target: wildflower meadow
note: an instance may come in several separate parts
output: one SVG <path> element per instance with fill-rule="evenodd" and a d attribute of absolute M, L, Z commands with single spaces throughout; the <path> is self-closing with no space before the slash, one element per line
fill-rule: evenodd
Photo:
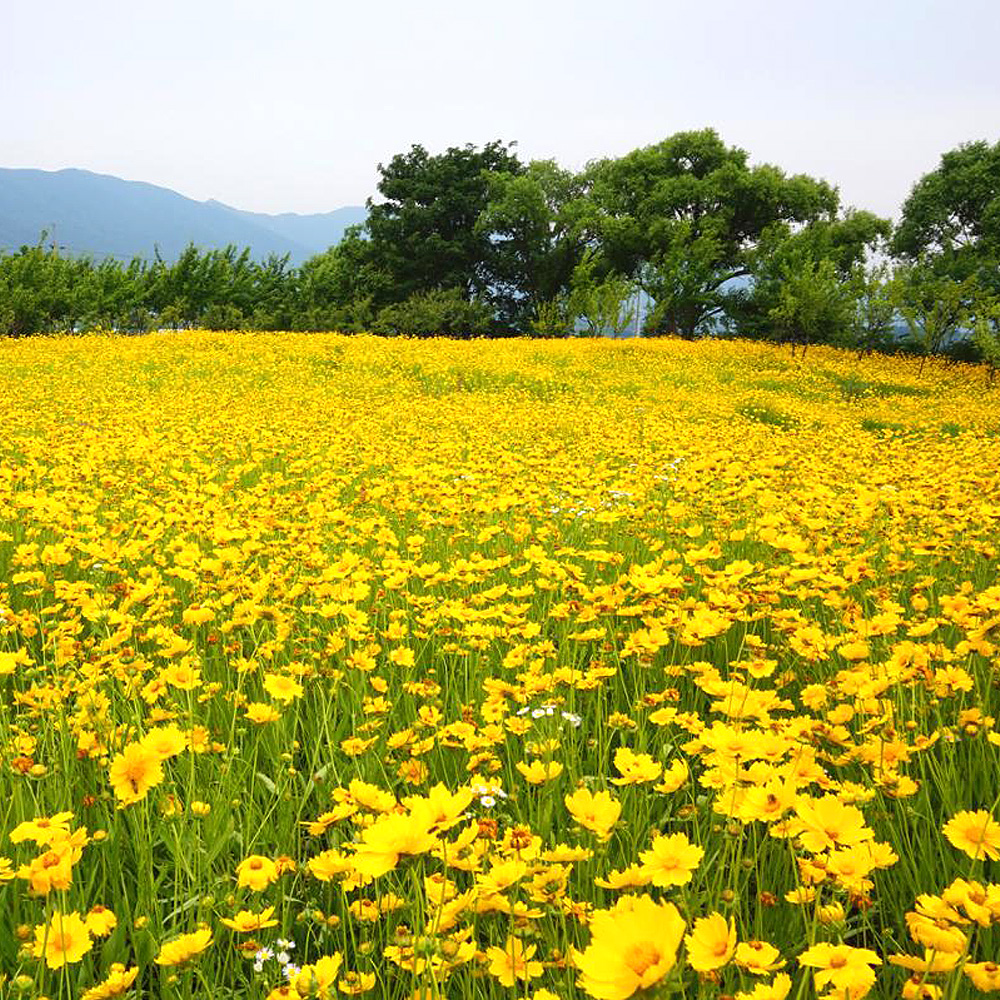
<path fill-rule="evenodd" d="M 710 998 L 746 1000 L 969 997 L 1000 989 L 1000 583 L 1000 391 L 975 367 L 813 348 L 805 355 L 743 341 L 446 341 L 200 331 L 135 337 L 38 338 L 0 343 L 0 997 L 88 1000 L 113 997 L 273 1000 L 362 995 L 378 998 Z"/>

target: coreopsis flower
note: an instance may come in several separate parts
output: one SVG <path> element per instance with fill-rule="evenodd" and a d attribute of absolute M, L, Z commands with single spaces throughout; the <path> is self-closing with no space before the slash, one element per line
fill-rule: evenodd
<path fill-rule="evenodd" d="M 923 958 L 909 955 L 897 954 L 892 954 L 887 957 L 890 964 L 905 968 L 916 973 L 927 974 L 943 973 L 952 971 L 958 963 L 960 956 L 957 952 L 941 952 L 931 949 L 925 949 Z"/>
<path fill-rule="evenodd" d="M 881 958 L 873 951 L 841 944 L 836 945 L 824 942 L 813 946 L 798 956 L 798 964 L 815 968 L 815 986 L 818 993 L 827 986 L 832 986 L 835 994 L 855 996 L 864 996 L 875 982 L 876 977 L 872 966 L 881 964 Z"/>
<path fill-rule="evenodd" d="M 303 686 L 293 678 L 284 674 L 268 673 L 264 675 L 263 686 L 269 695 L 282 703 L 289 703 L 303 695 Z"/>
<path fill-rule="evenodd" d="M 264 928 L 277 926 L 278 921 L 271 918 L 276 907 L 270 906 L 258 913 L 246 910 L 241 910 L 232 918 L 220 918 L 220 922 L 225 926 L 238 933 L 246 933 L 255 932 Z"/>
<path fill-rule="evenodd" d="M 338 989 L 343 993 L 350 996 L 359 995 L 370 991 L 375 987 L 377 979 L 376 974 L 352 971 L 346 971 L 338 984 Z"/>
<path fill-rule="evenodd" d="M 471 788 L 462 788 L 453 793 L 443 783 L 439 783 L 429 790 L 426 797 L 408 797 L 403 800 L 415 822 L 426 822 L 437 834 L 449 830 L 459 822 L 475 796 Z"/>
<path fill-rule="evenodd" d="M 735 993 L 735 1000 L 786 1000 L 791 990 L 792 980 L 786 973 L 779 973 L 771 984 L 757 984 L 750 992 L 743 991 Z"/>
<path fill-rule="evenodd" d="M 684 921 L 674 904 L 653 901 L 649 896 L 623 897 L 612 909 L 595 911 L 590 922 L 591 942 L 583 952 L 572 950 L 573 963 L 579 971 L 578 984 L 591 996 L 601 1000 L 624 1000 L 640 990 L 648 989 L 661 980 L 676 964 L 678 950 L 685 931 Z"/>
<path fill-rule="evenodd" d="M 161 670 L 159 675 L 165 683 L 184 691 L 193 691 L 201 685 L 202 681 L 200 668 L 194 665 L 188 657 L 179 662 L 171 664 Z"/>
<path fill-rule="evenodd" d="M 984 927 L 988 926 L 1000 916 L 1000 886 L 990 884 L 985 886 L 975 881 L 971 882 L 957 877 L 943 892 L 941 898 L 947 904 L 953 907 L 961 907 L 969 917 Z"/>
<path fill-rule="evenodd" d="M 280 711 L 272 705 L 266 703 L 250 702 L 245 707 L 245 718 L 256 724 L 261 725 L 277 721 L 281 716 Z"/>
<path fill-rule="evenodd" d="M 973 963 L 967 962 L 963 967 L 964 973 L 971 981 L 977 990 L 984 992 L 990 992 L 1000 990 L 1000 964 L 990 961 Z"/>
<path fill-rule="evenodd" d="M 736 933 L 734 920 L 730 918 L 729 924 L 721 914 L 714 913 L 709 916 L 695 920 L 692 930 L 687 933 L 685 942 L 689 964 L 698 972 L 706 972 L 721 968 L 727 964 L 733 956 L 736 946 Z"/>
<path fill-rule="evenodd" d="M 36 958 L 44 958 L 49 969 L 59 969 L 65 965 L 79 962 L 92 947 L 92 940 L 84 920 L 78 912 L 64 914 L 56 910 L 49 922 L 35 927 L 33 953 Z"/>
<path fill-rule="evenodd" d="M 401 856 L 421 854 L 430 851 L 437 842 L 437 835 L 431 830 L 433 817 L 429 809 L 417 812 L 402 814 L 383 814 L 370 826 L 364 830 L 361 841 L 357 846 L 353 859 L 354 868 L 363 875 L 376 877 L 384 874 L 396 867 Z"/>
<path fill-rule="evenodd" d="M 873 839 L 873 832 L 865 825 L 864 814 L 854 806 L 846 805 L 833 794 L 815 800 L 802 797 L 796 807 L 796 814 L 802 827 L 799 838 L 804 848 L 813 853 L 820 853 L 834 848 L 848 846 L 866 840 Z"/>
<path fill-rule="evenodd" d="M 650 884 L 652 877 L 651 873 L 641 866 L 633 865 L 621 870 L 612 870 L 606 878 L 594 877 L 595 884 L 614 891 L 630 888 L 643 887 Z"/>
<path fill-rule="evenodd" d="M 944 826 L 943 833 L 950 843 L 973 859 L 981 859 L 985 857 L 996 861 L 1000 856 L 1000 826 L 986 810 L 962 811 L 953 816 Z"/>
<path fill-rule="evenodd" d="M 654 886 L 663 887 L 684 885 L 691 880 L 694 871 L 700 863 L 704 855 L 704 848 L 690 843 L 683 831 L 669 835 L 659 835 L 654 838 L 650 850 L 641 853 L 639 857 L 643 873 L 648 876 Z"/>
<path fill-rule="evenodd" d="M 161 757 L 153 750 L 143 744 L 134 742 L 126 745 L 121 752 L 111 762 L 109 774 L 110 781 L 116 797 L 122 806 L 133 804 L 145 798 L 149 790 L 162 782 L 164 777 L 162 768 Z"/>
<path fill-rule="evenodd" d="M 62 838 L 69 833 L 69 823 L 73 816 L 73 812 L 61 812 L 49 817 L 40 817 L 20 823 L 9 833 L 9 838 L 12 843 L 17 844 L 30 839 L 40 846 L 50 845 L 54 839 Z"/>
<path fill-rule="evenodd" d="M 32 893 L 36 895 L 46 895 L 53 890 L 66 890 L 72 882 L 72 868 L 82 853 L 67 840 L 54 842 L 51 848 L 27 864 L 20 867 L 17 873 L 18 877 L 27 880 L 30 884 Z"/>
<path fill-rule="evenodd" d="M 486 950 L 486 955 L 489 960 L 488 970 L 503 986 L 513 987 L 518 979 L 527 982 L 542 975 L 544 970 L 541 962 L 532 959 L 537 949 L 534 945 L 525 947 L 521 939 L 509 936 L 503 948 L 491 947 Z"/>
<path fill-rule="evenodd" d="M 610 779 L 618 786 L 650 782 L 658 779 L 662 772 L 662 765 L 651 756 L 644 753 L 637 753 L 626 747 L 621 747 L 616 750 L 614 757 L 614 765 L 622 777 Z"/>
<path fill-rule="evenodd" d="M 187 748 L 187 738 L 177 725 L 172 724 L 165 726 L 153 728 L 139 741 L 141 746 L 151 751 L 158 756 L 160 760 L 166 760 L 178 755 Z"/>
<path fill-rule="evenodd" d="M 113 963 L 108 974 L 102 982 L 87 990 L 81 995 L 81 1000 L 109 1000 L 113 998 L 122 996 L 130 990 L 138 974 L 138 967 L 127 968 L 122 963 Z"/>
<path fill-rule="evenodd" d="M 912 939 L 925 948 L 940 952 L 959 953 L 964 951 L 968 943 L 968 938 L 963 932 L 941 919 L 909 911 L 904 918 Z"/>
<path fill-rule="evenodd" d="M 665 794 L 672 794 L 682 787 L 688 781 L 690 772 L 687 764 L 681 758 L 677 758 L 664 770 L 662 780 L 653 787 L 658 792 Z"/>
<path fill-rule="evenodd" d="M 159 952 L 155 959 L 156 964 L 163 966 L 172 966 L 182 964 L 197 956 L 207 948 L 212 942 L 212 933 L 210 928 L 204 926 L 193 932 L 178 936 L 162 944 Z"/>
<path fill-rule="evenodd" d="M 545 762 L 535 759 L 529 765 L 522 761 L 516 763 L 516 768 L 530 784 L 542 784 L 559 776 L 563 771 L 563 765 L 556 761 Z"/>
<path fill-rule="evenodd" d="M 117 927 L 118 921 L 113 911 L 99 904 L 91 908 L 86 915 L 85 922 L 89 932 L 95 937 L 104 937 L 108 935 Z"/>
<path fill-rule="evenodd" d="M 309 859 L 307 863 L 310 872 L 313 876 L 321 881 L 330 881 L 335 877 L 351 870 L 353 866 L 351 858 L 335 850 L 327 850 Z"/>
<path fill-rule="evenodd" d="M 276 880 L 279 875 L 278 868 L 274 861 L 265 857 L 257 855 L 252 855 L 239 864 L 237 868 L 238 887 L 247 887 L 254 891 L 261 892 Z"/>
<path fill-rule="evenodd" d="M 593 793 L 587 788 L 581 788 L 564 798 L 565 805 L 575 821 L 595 834 L 600 842 L 609 839 L 612 831 L 621 814 L 621 805 L 608 791 Z"/>
<path fill-rule="evenodd" d="M 792 782 L 773 779 L 765 784 L 747 788 L 738 809 L 739 818 L 746 822 L 758 820 L 768 823 L 773 823 L 779 820 L 790 810 L 794 808 L 797 797 L 797 792 Z"/>
<path fill-rule="evenodd" d="M 397 804 L 395 796 L 375 785 L 369 784 L 357 779 L 352 779 L 348 787 L 349 796 L 362 808 L 378 813 L 387 813 L 393 811 Z"/>
<path fill-rule="evenodd" d="M 304 966 L 291 978 L 291 983 L 301 997 L 314 997 L 325 1000 L 335 995 L 334 988 L 335 982 L 343 961 L 342 956 L 338 951 L 332 955 L 324 956 L 315 962 Z"/>
<path fill-rule="evenodd" d="M 768 942 L 757 940 L 752 940 L 739 943 L 734 954 L 734 962 L 741 968 L 755 975 L 763 975 L 780 969 L 785 963 L 778 949 Z"/>

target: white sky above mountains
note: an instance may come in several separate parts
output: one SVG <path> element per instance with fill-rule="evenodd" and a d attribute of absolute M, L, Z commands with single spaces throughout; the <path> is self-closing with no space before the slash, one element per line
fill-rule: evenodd
<path fill-rule="evenodd" d="M 37 4 L 0 0 L 4 39 L 0 68 L 0 166 L 57 169 L 71 166 L 159 184 L 199 200 L 212 197 L 248 210 L 317 212 L 362 202 L 375 191 L 378 164 L 418 142 L 436 153 L 451 145 L 517 140 L 521 159 L 554 158 L 570 169 L 661 140 L 675 131 L 713 126 L 727 143 L 749 150 L 750 159 L 825 178 L 840 187 L 843 203 L 893 216 L 919 176 L 936 166 L 941 153 L 966 140 L 1000 138 L 1000 0 L 659 0 L 506 0 L 502 3 L 448 0 L 346 2 L 335 0 L 172 0 L 167 4 L 117 0 L 46 0 Z"/>

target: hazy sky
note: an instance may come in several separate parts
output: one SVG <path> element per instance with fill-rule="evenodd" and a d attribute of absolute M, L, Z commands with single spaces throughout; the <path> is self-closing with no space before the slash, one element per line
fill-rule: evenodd
<path fill-rule="evenodd" d="M 246 210 L 313 212 L 361 202 L 376 188 L 377 164 L 419 142 L 435 153 L 451 145 L 516 139 L 521 159 L 553 158 L 570 168 L 658 141 L 679 130 L 713 126 L 727 143 L 749 150 L 751 160 L 822 177 L 840 186 L 844 203 L 894 215 L 917 177 L 936 166 L 941 153 L 968 139 L 1000 139 L 1000 0 L 685 0 L 583 0 L 425 1 L 251 0 L 91 1 L 44 0 L 36 4 L 0 0 L 4 39 L 0 56 L 0 166 L 59 168 L 73 166 L 163 185 L 200 200 L 214 197 Z"/>

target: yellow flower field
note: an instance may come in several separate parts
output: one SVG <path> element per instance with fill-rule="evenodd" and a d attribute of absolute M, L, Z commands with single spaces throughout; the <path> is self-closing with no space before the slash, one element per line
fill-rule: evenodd
<path fill-rule="evenodd" d="M 960 998 L 1000 988 L 1000 578 L 1000 392 L 976 369 L 811 349 L 804 359 L 772 347 L 736 342 L 423 342 L 323 335 L 192 333 L 0 342 L 0 996 L 66 998 L 535 997 L 922 998 Z"/>

